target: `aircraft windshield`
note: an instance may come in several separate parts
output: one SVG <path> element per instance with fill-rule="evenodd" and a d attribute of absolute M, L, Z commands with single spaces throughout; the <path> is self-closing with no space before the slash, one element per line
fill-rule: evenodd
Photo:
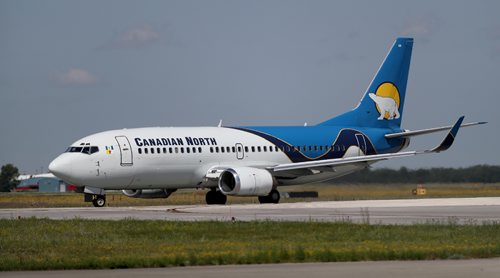
<path fill-rule="evenodd" d="M 66 152 L 70 152 L 75 153 L 75 152 L 80 153 L 90 154 L 97 153 L 99 150 L 100 149 L 96 146 L 86 146 L 82 147 L 70 146 L 66 151 Z"/>

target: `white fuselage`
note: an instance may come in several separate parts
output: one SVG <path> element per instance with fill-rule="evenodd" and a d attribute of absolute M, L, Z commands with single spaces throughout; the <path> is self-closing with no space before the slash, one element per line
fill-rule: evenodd
<path fill-rule="evenodd" d="M 243 166 L 262 168 L 291 162 L 288 156 L 279 148 L 262 137 L 236 129 L 220 127 L 200 127 L 166 128 L 157 127 L 106 131 L 85 137 L 72 144 L 70 148 L 98 147 L 98 151 L 93 153 L 73 151 L 63 153 L 50 164 L 51 171 L 61 178 L 71 183 L 81 186 L 88 186 L 106 189 L 123 189 L 184 188 L 211 187 L 216 186 L 206 178 L 208 172 L 212 169 Z M 325 180 L 346 174 L 361 168 L 353 165 L 337 167 L 336 172 L 325 172 L 288 179 L 277 178 L 280 184 L 293 184 Z M 354 156 L 359 154 L 359 149 L 351 145 L 344 156 Z"/>

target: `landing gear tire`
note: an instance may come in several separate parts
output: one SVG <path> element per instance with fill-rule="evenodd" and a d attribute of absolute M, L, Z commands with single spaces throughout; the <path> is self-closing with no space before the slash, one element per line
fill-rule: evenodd
<path fill-rule="evenodd" d="M 259 201 L 261 204 L 270 203 L 278 204 L 280 200 L 280 194 L 277 190 L 273 189 L 267 196 L 260 196 L 258 197 Z"/>
<path fill-rule="evenodd" d="M 228 197 L 219 191 L 215 190 L 211 190 L 207 192 L 206 197 L 206 202 L 208 205 L 212 205 L 217 204 L 222 205 L 226 204 L 227 198 Z"/>
<path fill-rule="evenodd" d="M 106 202 L 106 199 L 104 195 L 95 195 L 92 201 L 94 207 L 101 207 L 105 206 Z"/>

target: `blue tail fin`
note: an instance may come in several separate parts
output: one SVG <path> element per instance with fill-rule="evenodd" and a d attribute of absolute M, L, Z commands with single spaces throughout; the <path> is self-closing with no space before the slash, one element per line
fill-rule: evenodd
<path fill-rule="evenodd" d="M 412 50 L 413 42 L 413 38 L 397 38 L 395 42 L 357 107 L 353 110 L 345 113 L 321 123 L 318 125 L 346 125 L 370 127 L 389 128 L 396 129 L 400 127 L 402 118 L 408 76 Z"/>

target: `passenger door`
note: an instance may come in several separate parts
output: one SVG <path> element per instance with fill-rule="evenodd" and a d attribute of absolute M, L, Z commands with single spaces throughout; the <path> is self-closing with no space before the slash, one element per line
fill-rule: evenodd
<path fill-rule="evenodd" d="M 123 166 L 132 166 L 133 164 L 133 156 L 130 144 L 128 138 L 125 136 L 116 136 L 115 138 L 119 146 L 120 152 L 120 165 Z"/>

